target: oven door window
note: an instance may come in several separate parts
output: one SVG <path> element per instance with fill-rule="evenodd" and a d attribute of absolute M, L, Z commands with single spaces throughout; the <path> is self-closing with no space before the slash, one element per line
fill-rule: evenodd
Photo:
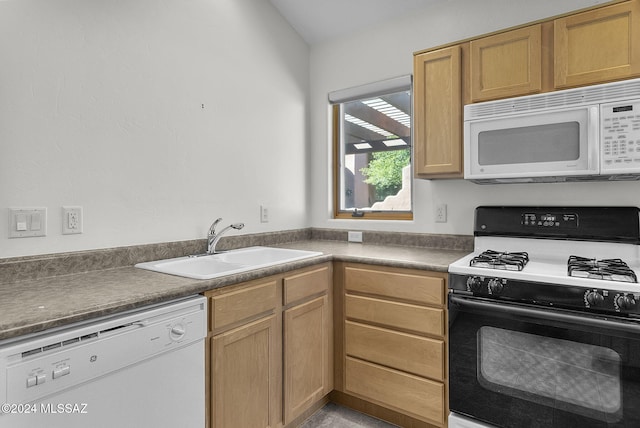
<path fill-rule="evenodd" d="M 477 377 L 478 383 L 489 390 L 501 393 L 508 391 L 509 395 L 515 398 L 565 410 L 572 413 L 607 422 L 616 422 L 622 419 L 620 366 L 621 358 L 618 352 L 605 346 L 598 346 L 500 328 L 485 326 L 478 329 Z"/>
<path fill-rule="evenodd" d="M 607 327 L 595 327 L 581 322 L 586 315 L 572 315 L 562 320 L 545 318 L 549 310 L 536 310 L 535 316 L 523 316 L 495 308 L 509 306 L 492 304 L 483 309 L 450 303 L 449 359 L 450 405 L 451 410 L 493 425 L 506 428 L 521 427 L 565 428 L 572 427 L 640 427 L 640 334 Z"/>

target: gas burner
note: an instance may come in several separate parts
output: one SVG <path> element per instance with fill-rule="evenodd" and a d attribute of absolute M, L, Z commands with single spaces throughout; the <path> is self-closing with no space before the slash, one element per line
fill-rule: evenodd
<path fill-rule="evenodd" d="M 475 267 L 497 269 L 518 271 L 522 270 L 529 260 L 528 254 L 525 252 L 501 252 L 490 250 L 486 250 L 479 255 L 472 258 L 469 264 L 470 266 Z"/>
<path fill-rule="evenodd" d="M 637 283 L 637 278 L 633 270 L 629 268 L 627 264 L 620 259 L 605 259 L 599 260 L 576 256 L 570 256 L 568 262 L 568 275 L 575 277 L 624 282 Z"/>

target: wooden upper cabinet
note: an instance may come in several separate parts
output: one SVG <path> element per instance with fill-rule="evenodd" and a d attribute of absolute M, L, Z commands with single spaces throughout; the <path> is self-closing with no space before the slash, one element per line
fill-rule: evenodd
<path fill-rule="evenodd" d="M 542 37 L 541 24 L 531 26 L 494 35 L 471 41 L 470 46 L 470 81 L 471 101 L 476 102 L 537 93 L 542 91 Z"/>
<path fill-rule="evenodd" d="M 593 84 L 628 78 L 640 75 L 640 1 L 630 1 L 565 17 L 554 21 L 554 87 L 561 88 Z"/>
<path fill-rule="evenodd" d="M 415 55 L 414 62 L 414 169 L 417 178 L 447 178 L 462 177 L 463 168 L 462 157 L 462 103 L 461 46 L 453 46 L 447 48 Z"/>

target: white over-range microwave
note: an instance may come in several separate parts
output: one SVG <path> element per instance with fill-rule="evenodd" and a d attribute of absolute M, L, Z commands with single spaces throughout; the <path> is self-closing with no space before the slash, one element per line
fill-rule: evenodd
<path fill-rule="evenodd" d="M 640 180 L 640 78 L 623 81 L 534 95 L 466 105 L 464 109 L 464 178 L 479 183 L 512 183 L 602 180 Z"/>

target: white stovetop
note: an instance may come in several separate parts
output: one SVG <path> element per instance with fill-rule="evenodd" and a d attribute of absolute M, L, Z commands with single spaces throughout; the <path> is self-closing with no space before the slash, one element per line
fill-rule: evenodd
<path fill-rule="evenodd" d="M 456 261 L 449 266 L 449 272 L 455 274 L 462 274 L 478 276 L 489 276 L 529 281 L 581 286 L 587 288 L 610 289 L 636 293 L 640 292 L 640 284 L 616 281 L 571 277 L 567 275 L 567 261 L 570 255 L 598 259 L 619 258 L 628 264 L 640 279 L 640 246 L 631 244 L 620 244 L 578 241 L 518 238 L 486 237 L 476 237 L 474 243 L 474 252 Z M 527 252 L 529 256 L 529 263 L 520 271 L 481 268 L 469 266 L 470 259 L 486 250 L 492 250 L 502 252 Z"/>

